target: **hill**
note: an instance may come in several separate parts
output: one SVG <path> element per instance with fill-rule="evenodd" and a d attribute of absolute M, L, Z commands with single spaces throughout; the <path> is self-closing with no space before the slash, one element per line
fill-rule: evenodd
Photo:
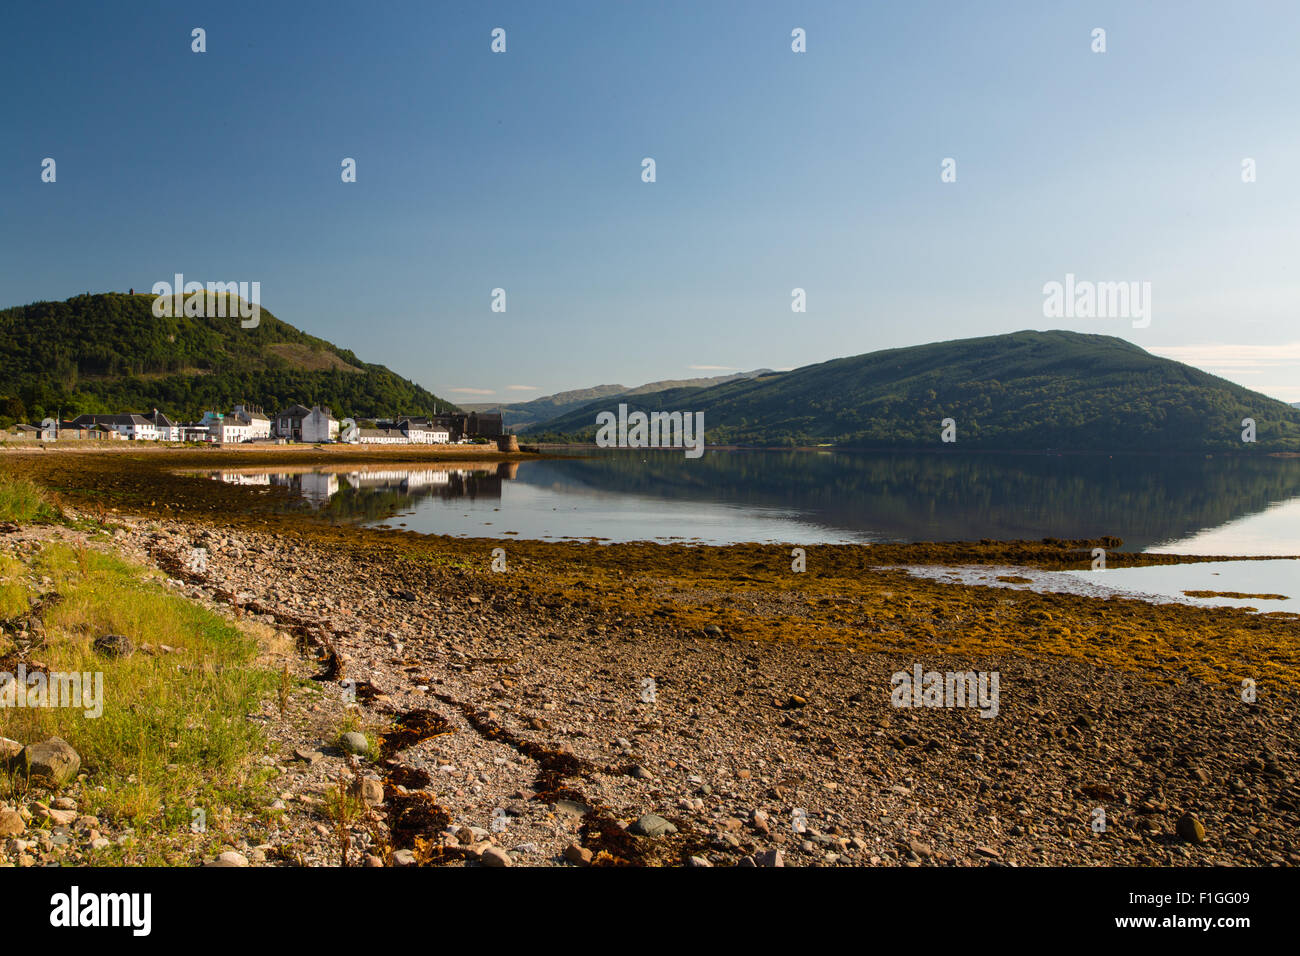
<path fill-rule="evenodd" d="M 678 388 L 702 388 L 771 373 L 771 370 L 765 369 L 719 376 L 657 381 L 632 388 L 621 385 L 601 385 L 589 388 L 570 390 L 520 403 L 478 403 L 461 405 L 466 411 L 501 412 L 505 417 L 505 423 L 516 430 L 528 427 L 535 427 L 597 400 L 617 395 L 640 395 Z"/>
<path fill-rule="evenodd" d="M 297 329 L 262 308 L 258 326 L 243 329 L 238 318 L 154 317 L 152 295 L 107 293 L 76 296 L 62 302 L 46 301 L 0 310 L 0 426 L 19 420 L 38 420 L 61 411 L 64 417 L 91 412 L 146 411 L 156 407 L 178 420 L 197 419 L 206 410 L 227 410 L 236 402 L 259 404 L 271 414 L 292 403 L 329 405 L 337 417 L 367 418 L 400 412 L 425 414 L 456 407 L 381 365 L 365 363 L 352 352 Z"/>
<path fill-rule="evenodd" d="M 785 445 L 824 444 L 863 448 L 939 448 L 1082 451 L 1300 451 L 1300 410 L 1174 360 L 1159 358 L 1120 338 L 1064 331 L 1024 332 L 880 351 L 702 389 L 671 389 L 646 395 L 593 402 L 529 432 L 533 439 L 593 441 L 596 415 L 626 401 L 630 409 L 703 411 L 709 444 Z M 948 417 L 957 423 L 957 445 L 940 443 L 941 421 Z M 1257 444 L 1242 443 L 1242 419 L 1249 417 L 1257 422 Z"/>

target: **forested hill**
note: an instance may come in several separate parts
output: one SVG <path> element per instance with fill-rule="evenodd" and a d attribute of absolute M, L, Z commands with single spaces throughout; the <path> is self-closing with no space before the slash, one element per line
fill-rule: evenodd
<path fill-rule="evenodd" d="M 827 444 L 864 448 L 975 448 L 1036 451 L 1300 451 L 1300 410 L 1179 362 L 1154 356 L 1120 338 L 1064 331 L 1023 332 L 880 351 L 703 389 L 678 389 L 624 399 L 620 396 L 595 402 L 530 430 L 531 438 L 593 441 L 597 412 L 615 410 L 619 401 L 642 411 L 703 411 L 707 439 L 710 444 L 783 445 Z M 955 420 L 957 444 L 940 442 L 942 420 Z M 1242 442 L 1244 418 L 1256 420 L 1256 443 Z"/>
<path fill-rule="evenodd" d="M 337 417 L 372 417 L 400 413 L 430 413 L 456 407 L 381 365 L 365 363 L 352 352 L 300 331 L 262 308 L 256 328 L 242 328 L 240 318 L 154 317 L 152 294 L 85 294 L 61 302 L 47 301 L 0 310 L 0 426 L 16 420 L 40 420 L 61 410 L 65 418 L 84 412 L 142 412 L 157 407 L 176 420 L 195 420 L 206 410 L 227 410 L 238 401 L 261 405 L 269 415 L 292 403 L 329 405 Z"/>

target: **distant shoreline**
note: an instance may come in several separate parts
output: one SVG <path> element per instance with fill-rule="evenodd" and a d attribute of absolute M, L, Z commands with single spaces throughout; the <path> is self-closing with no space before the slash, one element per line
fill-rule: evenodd
<path fill-rule="evenodd" d="M 1114 451 L 1049 449 L 1014 449 L 979 447 L 919 447 L 915 446 L 861 447 L 814 445 L 780 446 L 764 446 L 721 444 L 705 444 L 705 451 L 753 452 L 883 453 L 1024 455 L 1045 457 L 1084 456 L 1133 457 L 1192 457 L 1199 458 L 1230 457 L 1235 458 L 1253 455 L 1280 458 L 1300 458 L 1300 452 L 1282 451 L 1151 451 L 1129 450 Z M 682 453 L 681 448 L 626 448 L 598 449 L 593 444 L 570 443 L 526 442 L 521 440 L 521 448 L 538 449 L 541 454 L 564 451 Z"/>
<path fill-rule="evenodd" d="M 0 453 L 17 455 L 74 454 L 174 455 L 188 457 L 207 462 L 236 461 L 253 464 L 286 459 L 329 462 L 342 458 L 351 461 L 455 461 L 462 460 L 485 461 L 516 461 L 537 458 L 537 453 L 528 451 L 502 452 L 494 445 L 441 445 L 407 444 L 374 445 L 334 443 L 317 445 L 303 443 L 297 444 L 252 443 L 222 445 L 203 445 L 142 441 L 107 441 L 79 439 L 60 442 L 27 441 L 0 444 Z"/>

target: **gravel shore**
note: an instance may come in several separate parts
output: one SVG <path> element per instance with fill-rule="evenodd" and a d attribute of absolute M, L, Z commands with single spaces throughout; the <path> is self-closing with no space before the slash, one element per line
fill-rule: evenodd
<path fill-rule="evenodd" d="M 1241 612 L 1069 595 L 1041 595 L 917 579 L 884 564 L 922 563 L 937 547 L 826 550 L 825 565 L 856 560 L 850 583 L 842 572 L 796 576 L 762 569 L 764 553 L 789 563 L 781 549 L 509 544 L 509 571 L 492 573 L 490 549 L 501 544 L 319 526 L 304 518 L 212 517 L 185 519 L 120 515 L 111 547 L 164 569 L 179 592 L 284 632 L 302 646 L 302 674 L 314 678 L 282 717 L 272 701 L 250 718 L 266 724 L 280 818 L 273 828 L 250 826 L 230 852 L 250 863 L 338 864 L 340 840 L 323 809 L 341 775 L 375 804 L 347 838 L 348 863 L 378 865 L 1294 865 L 1300 862 L 1295 615 L 1266 620 Z M 997 674 L 1000 697 L 995 717 L 972 707 L 897 707 L 891 699 L 892 676 L 925 670 Z M 333 737 L 349 709 L 378 750 L 373 759 L 348 755 Z M 988 543 L 988 565 L 1034 565 L 1032 549 Z M 980 546 L 963 544 L 952 560 L 968 563 Z M 1243 674 L 1257 674 L 1257 693 L 1243 692 Z M 50 533 L 18 528 L 8 540 Z"/>

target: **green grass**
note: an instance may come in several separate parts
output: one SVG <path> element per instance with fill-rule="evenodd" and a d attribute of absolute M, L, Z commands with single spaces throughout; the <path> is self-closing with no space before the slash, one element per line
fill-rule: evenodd
<path fill-rule="evenodd" d="M 197 604 L 165 590 L 158 574 L 93 549 L 58 544 L 46 546 L 33 560 L 31 571 L 53 580 L 49 588 L 62 597 L 43 612 L 47 645 L 32 654 L 52 671 L 102 673 L 102 715 L 88 718 L 80 708 L 14 708 L 3 713 L 4 734 L 25 743 L 60 735 L 80 753 L 86 780 L 83 810 L 134 828 L 157 849 L 165 846 L 167 833 L 189 832 L 192 808 L 204 809 L 210 834 L 238 810 L 261 807 L 264 776 L 249 771 L 250 757 L 264 750 L 261 726 L 245 717 L 261 710 L 261 701 L 273 697 L 279 680 L 275 665 L 264 660 L 258 638 Z M 8 610 L 26 602 L 25 569 L 17 560 L 0 561 L 0 600 Z M 92 650 L 93 639 L 107 633 L 126 635 L 138 650 L 127 658 L 105 658 Z M 16 773 L 7 781 L 0 777 L 0 793 L 25 790 L 26 780 Z M 25 588 L 19 597 L 5 597 L 15 584 Z M 138 862 L 166 862 L 146 853 Z M 145 643 L 156 649 L 153 655 L 138 649 Z M 176 649 L 172 654 L 159 651 L 161 644 Z"/>
<path fill-rule="evenodd" d="M 21 524 L 54 521 L 60 517 L 60 511 L 45 492 L 37 485 L 29 480 L 0 474 L 0 521 L 7 521 Z"/>
<path fill-rule="evenodd" d="M 350 732 L 361 733 L 366 739 L 368 745 L 366 753 L 357 755 L 363 759 L 373 762 L 378 760 L 380 756 L 378 744 L 381 734 L 379 725 L 365 723 L 361 718 L 359 710 L 352 707 L 347 710 L 342 717 L 333 739 L 334 745 L 342 749 L 342 742 L 344 735 Z"/>
<path fill-rule="evenodd" d="M 24 581 L 27 567 L 15 558 L 5 555 L 0 555 L 0 620 L 8 620 L 26 613 L 30 607 L 29 589 Z M 5 638 L 0 637 L 0 652 L 4 651 Z"/>

